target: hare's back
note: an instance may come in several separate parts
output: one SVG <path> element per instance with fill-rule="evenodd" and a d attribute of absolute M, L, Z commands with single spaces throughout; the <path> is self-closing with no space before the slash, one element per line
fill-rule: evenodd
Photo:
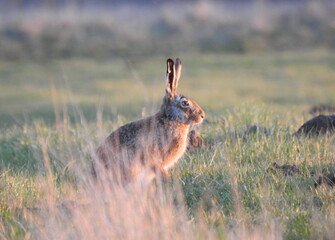
<path fill-rule="evenodd" d="M 103 145 L 110 150 L 114 152 L 127 151 L 130 153 L 134 153 L 145 146 L 153 133 L 154 118 L 146 118 L 148 119 L 143 119 L 126 124 L 122 126 L 110 134 L 105 141 Z"/>

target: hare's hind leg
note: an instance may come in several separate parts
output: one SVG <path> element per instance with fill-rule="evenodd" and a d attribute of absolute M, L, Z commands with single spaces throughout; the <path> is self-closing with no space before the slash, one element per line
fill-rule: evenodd
<path fill-rule="evenodd" d="M 139 173 L 137 178 L 136 178 L 135 182 L 139 184 L 140 186 L 145 187 L 151 183 L 151 182 L 156 176 L 155 172 L 151 171 L 151 169 L 145 168 L 143 168 Z"/>
<path fill-rule="evenodd" d="M 170 177 L 169 173 L 163 168 L 162 167 L 152 166 L 153 167 L 148 167 L 142 168 L 138 175 L 137 179 L 136 177 L 136 182 L 140 184 L 142 186 L 146 186 L 152 182 L 155 178 L 160 181 L 165 181 L 169 179 Z"/>

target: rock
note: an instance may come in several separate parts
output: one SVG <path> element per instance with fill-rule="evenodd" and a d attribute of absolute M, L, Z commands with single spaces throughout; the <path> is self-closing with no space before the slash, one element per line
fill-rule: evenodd
<path fill-rule="evenodd" d="M 275 162 L 272 165 L 268 170 L 278 170 L 282 172 L 285 176 L 291 176 L 296 174 L 299 175 L 303 175 L 309 177 L 313 177 L 314 179 L 314 187 L 316 188 L 321 185 L 323 184 L 327 184 L 329 186 L 333 188 L 335 185 L 335 170 L 333 169 L 323 168 L 321 174 L 316 174 L 318 173 L 314 170 L 308 171 L 308 173 L 304 174 L 303 173 L 299 167 L 295 165 L 287 165 L 289 164 L 280 165 Z"/>
<path fill-rule="evenodd" d="M 243 134 L 243 137 L 245 137 L 253 135 L 258 133 L 259 134 L 264 134 L 265 136 L 269 136 L 271 134 L 271 130 L 265 127 L 260 126 L 256 124 L 252 125 L 247 126 L 247 128 Z"/>
<path fill-rule="evenodd" d="M 245 131 L 245 135 L 249 135 L 256 134 L 259 130 L 259 126 L 257 125 L 250 125 L 252 126 L 248 126 L 247 130 Z"/>
<path fill-rule="evenodd" d="M 193 130 L 189 132 L 188 137 L 188 144 L 187 149 L 189 150 L 193 150 L 197 148 L 205 147 L 206 145 L 203 139 L 197 131 Z"/>
<path fill-rule="evenodd" d="M 319 185 L 326 184 L 329 186 L 333 188 L 335 185 L 335 172 L 334 170 L 324 169 L 322 171 L 322 175 L 317 179 L 314 185 L 316 189 Z"/>
<path fill-rule="evenodd" d="M 296 135 L 319 135 L 334 132 L 335 126 L 335 115 L 330 115 L 328 116 L 324 115 L 320 115 L 318 116 L 313 118 L 302 125 L 295 134 Z"/>
<path fill-rule="evenodd" d="M 314 196 L 313 199 L 313 205 L 318 208 L 321 208 L 323 205 L 322 199 L 320 197 Z"/>
<path fill-rule="evenodd" d="M 275 162 L 272 165 L 272 169 L 277 169 L 281 171 L 285 176 L 291 176 L 295 174 L 300 174 L 302 173 L 299 167 L 295 165 L 287 165 L 289 164 L 280 165 Z"/>

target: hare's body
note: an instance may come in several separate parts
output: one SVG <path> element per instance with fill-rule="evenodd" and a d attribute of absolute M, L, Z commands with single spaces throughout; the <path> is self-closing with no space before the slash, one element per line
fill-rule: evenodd
<path fill-rule="evenodd" d="M 187 136 L 192 125 L 202 122 L 205 115 L 204 111 L 194 102 L 184 96 L 176 94 L 176 89 L 180 74 L 181 66 L 181 62 L 177 59 L 176 72 L 173 61 L 168 59 L 167 82 L 167 86 L 166 93 L 160 111 L 154 115 L 147 118 L 132 122 L 120 127 L 110 135 L 98 149 L 97 154 L 99 160 L 98 169 L 95 163 L 94 173 L 112 173 L 113 177 L 123 181 L 135 180 L 146 183 L 153 179 L 157 175 L 164 177 L 168 176 L 167 170 L 172 167 L 185 152 L 187 143 Z"/>
<path fill-rule="evenodd" d="M 187 142 L 187 135 L 189 131 L 189 126 L 181 123 L 171 123 L 164 119 L 160 113 L 156 115 L 137 121 L 125 125 L 114 131 L 98 149 L 98 158 L 103 161 L 103 167 L 110 171 L 116 170 L 115 174 L 121 173 L 121 180 L 128 179 L 134 179 L 142 181 L 149 181 L 158 173 L 166 176 L 169 168 L 182 156 L 185 151 Z M 145 176 L 140 176 L 142 171 L 146 172 Z"/>

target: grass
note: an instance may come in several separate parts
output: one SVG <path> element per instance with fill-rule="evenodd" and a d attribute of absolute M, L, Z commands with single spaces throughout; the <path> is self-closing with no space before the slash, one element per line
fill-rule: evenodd
<path fill-rule="evenodd" d="M 25 118 L 29 120 L 39 117 L 51 121 L 54 117 L 53 103 L 60 108 L 66 107 L 70 109 L 73 102 L 78 103 L 84 112 L 87 119 L 91 120 L 95 119 L 98 106 L 102 104 L 106 118 L 112 118 L 119 114 L 129 118 L 140 117 L 142 107 L 148 114 L 154 112 L 159 106 L 163 91 L 164 55 L 147 59 L 132 60 L 113 58 L 102 62 L 82 59 L 50 61 L 45 63 L 27 62 L 0 62 L 0 81 L 3 91 L 0 104 L 0 117 L 2 125 L 8 125 L 15 120 L 22 123 Z M 255 104 L 271 103 L 271 107 L 280 108 L 284 107 L 297 108 L 302 112 L 313 104 L 335 102 L 333 93 L 335 86 L 332 82 L 335 74 L 333 68 L 335 61 L 333 52 L 320 50 L 312 52 L 265 54 L 231 55 L 211 54 L 183 54 L 184 69 L 183 74 L 183 80 L 180 84 L 180 91 L 198 101 L 210 112 L 220 114 L 225 109 L 231 109 L 235 106 L 251 101 Z M 52 95 L 52 85 L 58 93 Z M 73 118 L 72 111 L 67 112 Z"/>
<path fill-rule="evenodd" d="M 314 181 L 309 172 L 334 165 L 334 136 L 314 138 L 298 138 L 291 136 L 305 120 L 311 118 L 307 110 L 314 104 L 335 102 L 335 87 L 334 52 L 320 51 L 238 55 L 204 54 L 181 54 L 184 66 L 179 91 L 196 100 L 207 112 L 207 121 L 199 129 L 206 141 L 214 144 L 210 147 L 188 152 L 171 171 L 172 178 L 166 183 L 155 182 L 146 190 L 116 188 L 102 193 L 96 190 L 89 180 L 89 164 L 91 156 L 98 144 L 112 131 L 124 123 L 152 113 L 157 109 L 164 90 L 163 85 L 165 56 L 157 56 L 139 61 L 115 58 L 98 62 L 85 59 L 55 60 L 45 63 L 0 61 L 0 83 L 2 91 L 0 109 L 1 128 L 0 147 L 1 180 L 0 189 L 0 238 L 11 239 L 208 239 L 333 239 L 335 222 L 334 190 L 326 186 L 314 189 Z M 273 162 L 300 165 L 304 174 L 289 176 L 268 169 Z M 246 134 L 248 127 L 255 124 L 261 129 L 257 133 Z"/>

